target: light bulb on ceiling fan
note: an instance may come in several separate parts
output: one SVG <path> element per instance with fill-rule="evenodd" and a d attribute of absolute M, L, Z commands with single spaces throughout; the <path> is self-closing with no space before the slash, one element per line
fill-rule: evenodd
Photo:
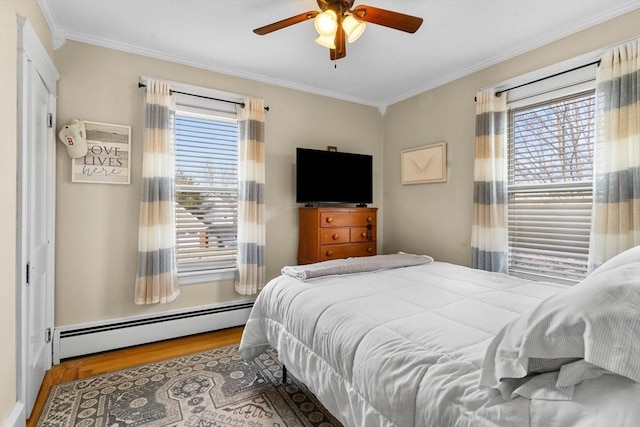
<path fill-rule="evenodd" d="M 359 21 L 351 15 L 348 15 L 343 19 L 342 26 L 347 36 L 348 43 L 354 43 L 363 33 L 366 27 L 366 23 Z"/>
<path fill-rule="evenodd" d="M 316 30 L 320 36 L 326 36 L 335 35 L 338 25 L 338 21 L 336 12 L 330 9 L 325 11 L 318 14 L 314 20 L 314 25 Z"/>
<path fill-rule="evenodd" d="M 322 46 L 330 49 L 334 49 L 336 48 L 335 43 L 335 35 L 331 35 L 325 36 L 322 35 L 315 39 L 316 43 L 320 44 Z"/>

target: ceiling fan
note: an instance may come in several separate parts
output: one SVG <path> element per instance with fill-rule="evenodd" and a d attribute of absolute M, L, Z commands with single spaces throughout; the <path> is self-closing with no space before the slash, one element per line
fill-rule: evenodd
<path fill-rule="evenodd" d="M 325 47 L 329 48 L 331 61 L 346 57 L 346 41 L 352 43 L 361 35 L 365 28 L 365 22 L 379 25 L 410 33 L 415 33 L 423 22 L 422 18 L 365 5 L 359 5 L 352 9 L 355 0 L 316 0 L 321 11 L 309 11 L 254 29 L 253 32 L 259 35 L 264 35 L 310 19 L 314 19 L 314 26 L 319 35 L 316 42 Z"/>

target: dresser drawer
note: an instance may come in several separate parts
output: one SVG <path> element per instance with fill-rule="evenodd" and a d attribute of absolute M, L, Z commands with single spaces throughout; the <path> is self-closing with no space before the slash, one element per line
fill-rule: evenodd
<path fill-rule="evenodd" d="M 320 261 L 343 258 L 376 255 L 376 242 L 371 242 L 369 243 L 359 243 L 340 245 L 324 245 L 320 246 Z"/>
<path fill-rule="evenodd" d="M 374 242 L 376 239 L 376 228 L 374 225 L 368 234 L 368 227 L 355 227 L 350 229 L 350 242 Z M 372 239 L 367 239 L 369 235 Z"/>
<path fill-rule="evenodd" d="M 355 211 L 353 212 L 322 212 L 320 215 L 320 227 L 365 227 L 369 224 L 374 225 L 376 224 L 376 215 L 371 212 L 359 212 Z"/>
<path fill-rule="evenodd" d="M 325 245 L 346 243 L 350 242 L 350 228 L 328 228 L 326 229 L 321 229 L 320 234 L 320 244 Z"/>

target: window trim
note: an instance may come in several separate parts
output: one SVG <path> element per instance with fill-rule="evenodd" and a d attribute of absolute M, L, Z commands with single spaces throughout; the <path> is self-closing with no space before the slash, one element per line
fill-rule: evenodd
<path fill-rule="evenodd" d="M 248 97 L 238 94 L 180 82 L 167 80 L 162 78 L 142 75 L 141 78 L 142 83 L 146 84 L 148 80 L 160 80 L 167 81 L 170 85 L 171 89 L 177 91 L 204 97 L 223 99 L 234 102 L 243 103 Z M 175 94 L 176 98 L 176 103 L 191 105 L 189 104 L 210 106 L 215 105 L 215 111 L 219 108 L 223 110 L 228 110 L 235 112 L 235 105 L 210 99 L 205 99 L 183 94 Z"/>
<path fill-rule="evenodd" d="M 598 50 L 555 64 L 497 83 L 494 87 L 496 91 L 500 91 L 517 86 L 521 86 L 509 90 L 505 93 L 507 97 L 507 103 L 509 104 L 538 95 L 546 93 L 579 84 L 583 82 L 595 81 L 597 66 L 593 65 L 568 72 L 565 71 L 579 66 L 597 61 L 601 55 L 606 49 Z"/>
<path fill-rule="evenodd" d="M 193 272 L 184 272 L 178 273 L 178 282 L 180 286 L 187 285 L 195 285 L 223 281 L 234 280 L 235 276 L 236 268 L 227 268 L 214 271 L 210 270 L 207 274 L 201 271 Z"/>
<path fill-rule="evenodd" d="M 571 96 L 580 93 L 595 90 L 595 74 L 593 74 L 590 79 L 585 80 L 583 76 L 579 76 L 577 80 L 570 75 L 561 79 L 562 75 L 556 78 L 563 81 L 554 85 L 548 85 L 539 89 L 534 93 L 518 92 L 514 89 L 514 94 L 509 93 L 507 97 L 507 106 L 509 110 L 525 108 L 537 104 L 544 104 L 560 98 Z"/>

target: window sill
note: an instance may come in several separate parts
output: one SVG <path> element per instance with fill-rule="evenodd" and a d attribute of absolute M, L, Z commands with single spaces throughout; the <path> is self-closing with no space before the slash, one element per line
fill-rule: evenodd
<path fill-rule="evenodd" d="M 179 274 L 178 282 L 180 286 L 201 284 L 215 282 L 234 280 L 236 268 L 230 268 L 228 269 L 223 269 L 207 272 L 190 272 Z"/>
<path fill-rule="evenodd" d="M 582 280 L 576 280 L 568 279 L 557 277 L 538 274 L 529 273 L 521 271 L 510 270 L 507 274 L 511 276 L 534 281 L 540 281 L 572 286 L 580 282 Z"/>

